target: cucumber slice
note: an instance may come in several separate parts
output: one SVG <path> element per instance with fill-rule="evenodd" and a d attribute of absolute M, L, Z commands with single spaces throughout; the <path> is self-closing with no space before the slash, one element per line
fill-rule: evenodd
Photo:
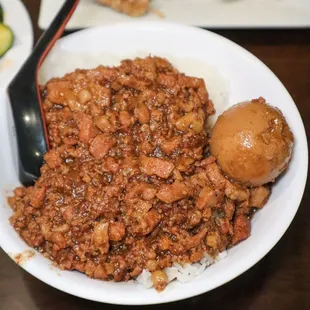
<path fill-rule="evenodd" d="M 4 19 L 4 14 L 2 5 L 0 3 L 0 23 L 3 23 Z"/>
<path fill-rule="evenodd" d="M 14 35 L 10 27 L 4 24 L 0 24 L 0 57 L 1 57 L 12 47 L 14 39 Z"/>

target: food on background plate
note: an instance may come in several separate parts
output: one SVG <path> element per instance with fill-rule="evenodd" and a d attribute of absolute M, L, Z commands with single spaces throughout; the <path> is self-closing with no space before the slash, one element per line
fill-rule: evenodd
<path fill-rule="evenodd" d="M 8 26 L 3 23 L 4 19 L 4 13 L 2 5 L 0 3 L 0 58 L 12 47 L 14 40 L 14 35 L 12 29 Z"/>
<path fill-rule="evenodd" d="M 146 14 L 149 8 L 149 0 L 97 0 L 98 3 L 102 4 L 120 12 L 129 15 L 129 16 L 138 17 L 143 15 Z"/>
<path fill-rule="evenodd" d="M 212 137 L 210 142 L 211 152 L 217 159 L 217 161 L 224 173 L 230 178 L 237 182 L 250 186 L 258 186 L 274 181 L 286 168 L 291 157 L 293 142 L 293 136 L 287 123 L 281 111 L 268 105 L 262 97 L 257 100 L 238 104 L 225 111 L 218 119 L 212 130 Z"/>
<path fill-rule="evenodd" d="M 206 266 L 221 257 L 226 250 L 250 236 L 250 222 L 255 210 L 263 207 L 270 194 L 270 187 L 266 185 L 251 188 L 234 183 L 225 177 L 213 156 L 209 154 L 209 139 L 206 127 L 208 117 L 214 113 L 213 103 L 210 99 L 203 79 L 187 76 L 177 71 L 167 60 L 156 57 L 148 57 L 144 59 L 124 60 L 119 67 L 100 67 L 90 70 L 77 70 L 62 77 L 50 80 L 42 89 L 44 109 L 51 149 L 45 156 L 46 163 L 41 167 L 41 176 L 32 187 L 15 189 L 13 197 L 8 200 L 14 212 L 10 221 L 14 228 L 28 244 L 50 259 L 62 269 L 80 271 L 90 277 L 103 280 L 124 281 L 135 279 L 160 291 L 174 278 L 186 282 L 203 271 Z"/>

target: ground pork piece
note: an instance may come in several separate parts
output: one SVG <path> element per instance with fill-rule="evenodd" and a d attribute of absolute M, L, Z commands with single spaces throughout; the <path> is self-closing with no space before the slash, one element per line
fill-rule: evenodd
<path fill-rule="evenodd" d="M 193 112 L 190 112 L 180 118 L 176 121 L 176 126 L 178 130 L 183 131 L 184 131 L 190 128 L 192 130 L 196 133 L 198 133 L 202 132 L 204 124 L 204 118 L 202 114 L 197 113 Z"/>
<path fill-rule="evenodd" d="M 129 199 L 126 201 L 127 209 L 127 225 L 129 230 L 132 234 L 139 235 L 146 235 L 150 233 L 160 221 L 161 217 L 157 210 L 152 209 L 152 204 L 144 201 L 140 199 Z"/>
<path fill-rule="evenodd" d="M 107 253 L 109 249 L 110 244 L 109 243 L 109 233 L 108 235 L 109 227 L 109 223 L 98 223 L 94 228 L 93 234 L 92 237 L 92 242 L 94 246 L 95 249 L 99 249 L 101 252 L 102 253 Z"/>
<path fill-rule="evenodd" d="M 120 111 L 119 116 L 119 120 L 120 124 L 125 128 L 128 128 L 132 123 L 131 114 L 126 111 Z"/>
<path fill-rule="evenodd" d="M 227 198 L 224 204 L 224 208 L 226 215 L 226 216 L 229 221 L 232 220 L 233 217 L 235 212 L 235 205 L 233 201 L 234 200 L 228 199 Z"/>
<path fill-rule="evenodd" d="M 174 184 L 168 185 L 163 185 L 159 190 L 156 196 L 162 201 L 166 203 L 171 203 L 184 198 L 189 194 L 189 188 L 185 183 L 177 182 L 172 183 Z"/>
<path fill-rule="evenodd" d="M 159 271 L 154 271 L 151 276 L 151 279 L 156 290 L 159 291 L 163 291 L 164 289 L 167 285 L 169 281 L 168 282 L 168 277 L 166 273 L 162 271 L 158 270 Z"/>
<path fill-rule="evenodd" d="M 215 160 L 214 158 L 214 162 L 210 163 L 210 164 L 207 163 L 211 161 L 211 158 L 206 161 L 205 170 L 208 177 L 212 184 L 216 187 L 220 189 L 224 189 L 226 187 L 227 181 L 227 180 L 222 173 L 219 167 L 215 162 Z"/>
<path fill-rule="evenodd" d="M 151 175 L 156 175 L 160 177 L 165 179 L 169 177 L 171 174 L 174 168 L 174 164 L 166 160 L 150 157 L 145 156 L 141 156 L 140 161 L 140 168 L 142 172 L 148 175 L 153 176 Z"/>
<path fill-rule="evenodd" d="M 77 115 L 76 113 L 75 119 L 78 125 L 79 130 L 80 130 L 79 134 L 79 138 L 81 142 L 85 143 L 89 143 L 91 139 L 95 137 L 98 132 L 93 122 L 93 120 L 91 116 L 85 113 L 78 113 Z"/>
<path fill-rule="evenodd" d="M 44 159 L 48 166 L 53 169 L 61 165 L 62 161 L 60 154 L 55 150 L 52 149 L 52 150 L 44 155 Z"/>
<path fill-rule="evenodd" d="M 44 241 L 44 239 L 43 235 L 34 231 L 25 229 L 26 230 L 20 230 L 20 234 L 22 238 L 26 241 L 26 243 L 32 247 L 37 247 L 41 245 Z"/>
<path fill-rule="evenodd" d="M 210 232 L 206 237 L 206 244 L 210 247 L 214 249 L 220 248 L 219 247 L 221 242 L 221 238 L 218 232 Z"/>
<path fill-rule="evenodd" d="M 241 187 L 228 181 L 226 182 L 225 195 L 228 197 L 233 200 L 242 201 L 248 201 L 249 199 L 249 191 L 247 188 L 243 188 Z"/>
<path fill-rule="evenodd" d="M 125 198 L 125 199 L 129 199 L 141 197 L 146 200 L 150 200 L 154 198 L 156 194 L 157 190 L 151 185 L 146 183 L 139 183 L 133 186 L 129 185 L 129 187 L 127 187 L 127 192 Z"/>
<path fill-rule="evenodd" d="M 40 185 L 36 184 L 33 188 L 30 195 L 30 204 L 35 208 L 40 208 L 42 205 L 44 201 L 46 193 L 46 186 L 44 185 Z"/>
<path fill-rule="evenodd" d="M 109 151 L 116 143 L 116 142 L 115 138 L 107 134 L 101 134 L 97 136 L 96 136 L 90 145 L 90 152 L 95 158 L 100 159 L 107 155 Z"/>
<path fill-rule="evenodd" d="M 261 186 L 259 187 L 250 189 L 250 200 L 249 204 L 251 207 L 262 208 L 266 203 L 270 195 L 271 191 L 269 187 L 265 186 Z"/>
<path fill-rule="evenodd" d="M 188 250 L 193 249 L 199 246 L 203 241 L 207 233 L 207 228 L 203 227 L 195 234 L 194 235 L 185 230 L 175 227 L 174 228 L 174 240 L 171 244 L 169 249 L 171 253 L 177 256 L 180 255 L 185 254 Z"/>
<path fill-rule="evenodd" d="M 160 147 L 164 153 L 169 154 L 170 154 L 175 151 L 181 142 L 181 137 L 177 136 L 173 137 L 171 137 L 171 138 L 164 141 L 160 144 Z"/>
<path fill-rule="evenodd" d="M 249 200 L 249 190 L 246 188 L 240 186 L 231 182 L 227 179 L 224 176 L 220 168 L 216 163 L 214 158 L 211 155 L 209 158 L 203 161 L 203 165 L 205 168 L 206 173 L 209 179 L 214 186 L 219 189 L 223 189 L 225 193 L 225 195 L 233 200 L 243 201 L 248 200 Z"/>
<path fill-rule="evenodd" d="M 134 17 L 138 17 L 143 15 L 148 11 L 149 7 L 149 0 L 97 0 L 98 3 L 108 6 L 118 11 Z"/>
<path fill-rule="evenodd" d="M 62 249 L 66 247 L 66 241 L 63 234 L 59 232 L 50 232 L 48 236 L 48 240 L 52 241 L 54 243 L 58 246 L 58 249 Z"/>
<path fill-rule="evenodd" d="M 53 79 L 51 81 L 47 83 L 47 88 L 48 92 L 47 99 L 48 99 L 52 102 L 62 105 L 67 105 L 70 100 L 76 101 L 75 100 L 76 98 L 73 91 L 72 90 L 72 86 L 69 80 Z"/>
<path fill-rule="evenodd" d="M 109 239 L 112 241 L 118 241 L 122 240 L 125 236 L 126 232 L 125 230 L 125 226 L 123 223 L 117 222 L 113 222 L 109 224 Z"/>
<path fill-rule="evenodd" d="M 113 173 L 117 173 L 120 169 L 120 165 L 118 164 L 117 160 L 112 157 L 107 157 L 106 161 L 103 164 L 104 169 Z"/>
<path fill-rule="evenodd" d="M 232 243 L 235 244 L 243 240 L 248 238 L 250 235 L 250 221 L 248 217 L 242 214 L 238 216 L 237 216 L 234 222 L 234 228 L 233 226 L 234 231 L 233 240 L 232 238 Z"/>
<path fill-rule="evenodd" d="M 149 122 L 150 120 L 150 113 L 148 107 L 142 102 L 141 101 L 135 109 L 134 113 L 138 120 L 140 124 L 145 124 Z"/>
<path fill-rule="evenodd" d="M 93 277 L 96 279 L 100 279 L 104 280 L 108 278 L 108 275 L 105 268 L 103 267 L 105 266 L 99 265 L 95 267 L 93 273 Z"/>
<path fill-rule="evenodd" d="M 109 117 L 104 115 L 102 115 L 95 118 L 95 125 L 103 132 L 114 132 L 115 130 L 114 126 L 113 125 L 109 120 Z"/>
<path fill-rule="evenodd" d="M 208 186 L 206 187 L 204 187 L 199 194 L 198 198 L 196 200 L 196 204 L 197 208 L 201 210 L 207 207 L 214 207 L 219 202 L 219 198 L 215 190 L 212 188 Z"/>

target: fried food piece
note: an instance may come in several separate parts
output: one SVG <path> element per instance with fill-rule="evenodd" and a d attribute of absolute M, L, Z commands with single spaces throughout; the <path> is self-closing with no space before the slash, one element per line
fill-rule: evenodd
<path fill-rule="evenodd" d="M 130 16 L 137 17 L 144 15 L 148 11 L 149 7 L 149 0 L 97 0 L 98 3 L 111 7 L 113 9 L 126 14 Z"/>

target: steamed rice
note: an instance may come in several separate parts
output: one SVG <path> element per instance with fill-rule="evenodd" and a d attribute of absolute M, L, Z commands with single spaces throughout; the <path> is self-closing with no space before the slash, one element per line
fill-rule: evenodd
<path fill-rule="evenodd" d="M 204 272 L 207 267 L 217 262 L 226 258 L 228 254 L 227 251 L 222 251 L 214 260 L 210 255 L 206 253 L 203 259 L 198 263 L 190 264 L 186 264 L 182 265 L 174 262 L 173 266 L 165 269 L 164 270 L 168 278 L 169 283 L 175 280 L 179 281 L 181 283 L 187 283 L 191 281 L 196 277 L 200 275 Z M 140 274 L 136 280 L 137 282 L 147 288 L 153 287 L 153 283 L 151 279 L 151 274 L 148 270 L 144 269 L 142 273 Z"/>

